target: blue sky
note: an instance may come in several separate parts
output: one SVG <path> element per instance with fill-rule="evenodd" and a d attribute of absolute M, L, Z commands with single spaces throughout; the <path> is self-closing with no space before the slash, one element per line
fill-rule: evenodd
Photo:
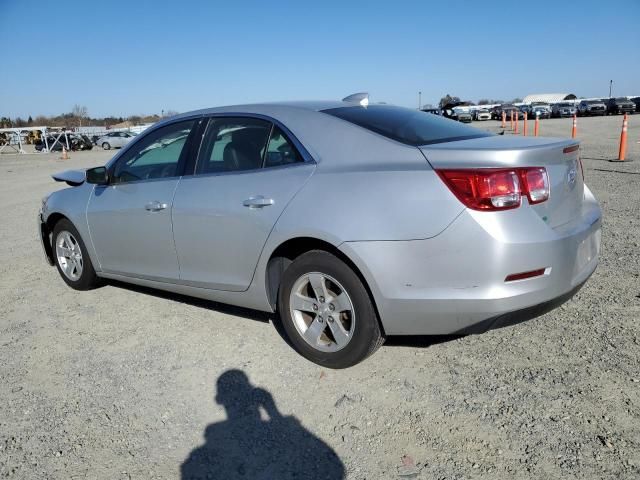
<path fill-rule="evenodd" d="M 369 91 L 372 100 L 416 107 L 420 90 L 424 103 L 434 103 L 447 93 L 475 101 L 481 98 L 509 99 L 530 93 L 573 92 L 580 96 L 608 96 L 609 79 L 614 80 L 614 95 L 640 95 L 640 0 L 526 1 L 337 1 L 152 1 L 118 0 L 107 2 L 74 1 L 0 0 L 0 116 L 22 116 L 68 112 L 75 103 L 86 105 L 91 116 L 155 113 L 170 109 L 180 111 L 226 104 L 293 99 L 338 99 L 356 91 Z"/>

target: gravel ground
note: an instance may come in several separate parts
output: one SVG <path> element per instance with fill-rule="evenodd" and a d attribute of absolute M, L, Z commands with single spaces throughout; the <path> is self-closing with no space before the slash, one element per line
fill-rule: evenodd
<path fill-rule="evenodd" d="M 290 470 L 301 472 L 297 478 L 363 479 L 400 478 L 449 479 L 475 478 L 580 479 L 628 479 L 640 477 L 640 244 L 640 117 L 630 118 L 628 164 L 609 163 L 616 157 L 621 117 L 578 119 L 586 178 L 604 209 L 602 262 L 593 277 L 571 302 L 536 320 L 481 335 L 450 339 L 393 338 L 368 361 L 342 372 L 323 369 L 294 354 L 270 324 L 269 315 L 121 285 L 111 285 L 86 293 L 71 291 L 43 260 L 34 229 L 40 198 L 58 185 L 48 175 L 64 169 L 94 166 L 105 162 L 113 152 L 77 152 L 66 162 L 57 155 L 0 155 L 0 259 L 0 477 L 63 479 L 177 478 L 183 473 L 212 478 L 288 478 Z M 543 135 L 569 136 L 571 119 L 541 121 Z M 497 131 L 497 122 L 484 122 L 479 127 Z"/>

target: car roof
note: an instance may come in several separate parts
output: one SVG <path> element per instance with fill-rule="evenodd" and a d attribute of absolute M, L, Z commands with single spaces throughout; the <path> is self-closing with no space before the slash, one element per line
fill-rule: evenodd
<path fill-rule="evenodd" d="M 281 112 L 288 109 L 296 110 L 319 111 L 333 108 L 348 107 L 356 104 L 339 101 L 282 101 L 280 102 L 268 102 L 248 104 L 240 104 L 201 109 L 183 113 L 176 117 L 191 116 L 197 114 L 203 115 L 221 113 L 257 113 L 268 114 L 269 111 L 276 112 Z"/>
<path fill-rule="evenodd" d="M 361 163 L 369 165 L 377 163 L 384 164 L 391 158 L 409 158 L 413 161 L 424 162 L 424 157 L 416 154 L 415 147 L 400 143 L 340 118 L 321 112 L 330 109 L 357 107 L 357 102 L 331 101 L 315 101 L 290 101 L 232 105 L 196 110 L 179 114 L 159 121 L 151 127 L 150 131 L 175 122 L 210 115 L 223 114 L 227 116 L 239 115 L 262 116 L 273 119 L 281 124 L 303 146 L 318 165 L 324 164 L 326 169 L 330 164 L 342 169 L 344 165 Z M 349 149 L 341 148 L 331 139 L 352 137 L 355 144 L 366 145 L 362 156 L 354 156 Z"/>

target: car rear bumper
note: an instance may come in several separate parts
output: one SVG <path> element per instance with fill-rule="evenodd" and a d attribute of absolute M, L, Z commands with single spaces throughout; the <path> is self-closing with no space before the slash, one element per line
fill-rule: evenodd
<path fill-rule="evenodd" d="M 528 319 L 526 311 L 544 313 L 545 308 L 554 307 L 570 298 L 596 269 L 600 247 L 601 227 L 601 211 L 593 195 L 585 187 L 585 200 L 579 216 L 568 224 L 552 229 L 531 211 L 528 219 L 516 228 L 525 229 L 511 239 L 488 221 L 477 220 L 486 213 L 465 211 L 441 234 L 431 239 L 393 242 L 347 242 L 340 247 L 360 268 L 372 291 L 386 333 L 390 335 L 473 333 L 495 327 L 502 323 L 514 323 L 511 317 Z M 545 274 L 529 279 L 505 282 L 507 275 L 535 270 L 545 268 Z"/>

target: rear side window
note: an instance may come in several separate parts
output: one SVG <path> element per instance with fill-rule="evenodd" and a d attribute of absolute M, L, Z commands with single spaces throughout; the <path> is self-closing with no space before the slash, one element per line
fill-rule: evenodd
<path fill-rule="evenodd" d="M 295 163 L 303 162 L 303 159 L 296 149 L 288 139 L 282 130 L 278 126 L 274 126 L 272 131 L 267 150 L 265 160 L 265 167 L 272 167 L 288 165 Z"/>
<path fill-rule="evenodd" d="M 402 107 L 383 105 L 371 105 L 367 107 L 356 106 L 342 107 L 324 110 L 322 112 L 345 120 L 399 142 L 414 146 L 424 145 L 491 136 L 491 134 L 482 131 L 462 124 L 458 122 L 420 111 Z"/>
<path fill-rule="evenodd" d="M 262 163 L 271 128 L 271 123 L 263 120 L 248 118 L 213 118 L 209 122 L 199 156 L 196 169 L 196 174 L 217 173 L 258 169 L 262 167 Z"/>

